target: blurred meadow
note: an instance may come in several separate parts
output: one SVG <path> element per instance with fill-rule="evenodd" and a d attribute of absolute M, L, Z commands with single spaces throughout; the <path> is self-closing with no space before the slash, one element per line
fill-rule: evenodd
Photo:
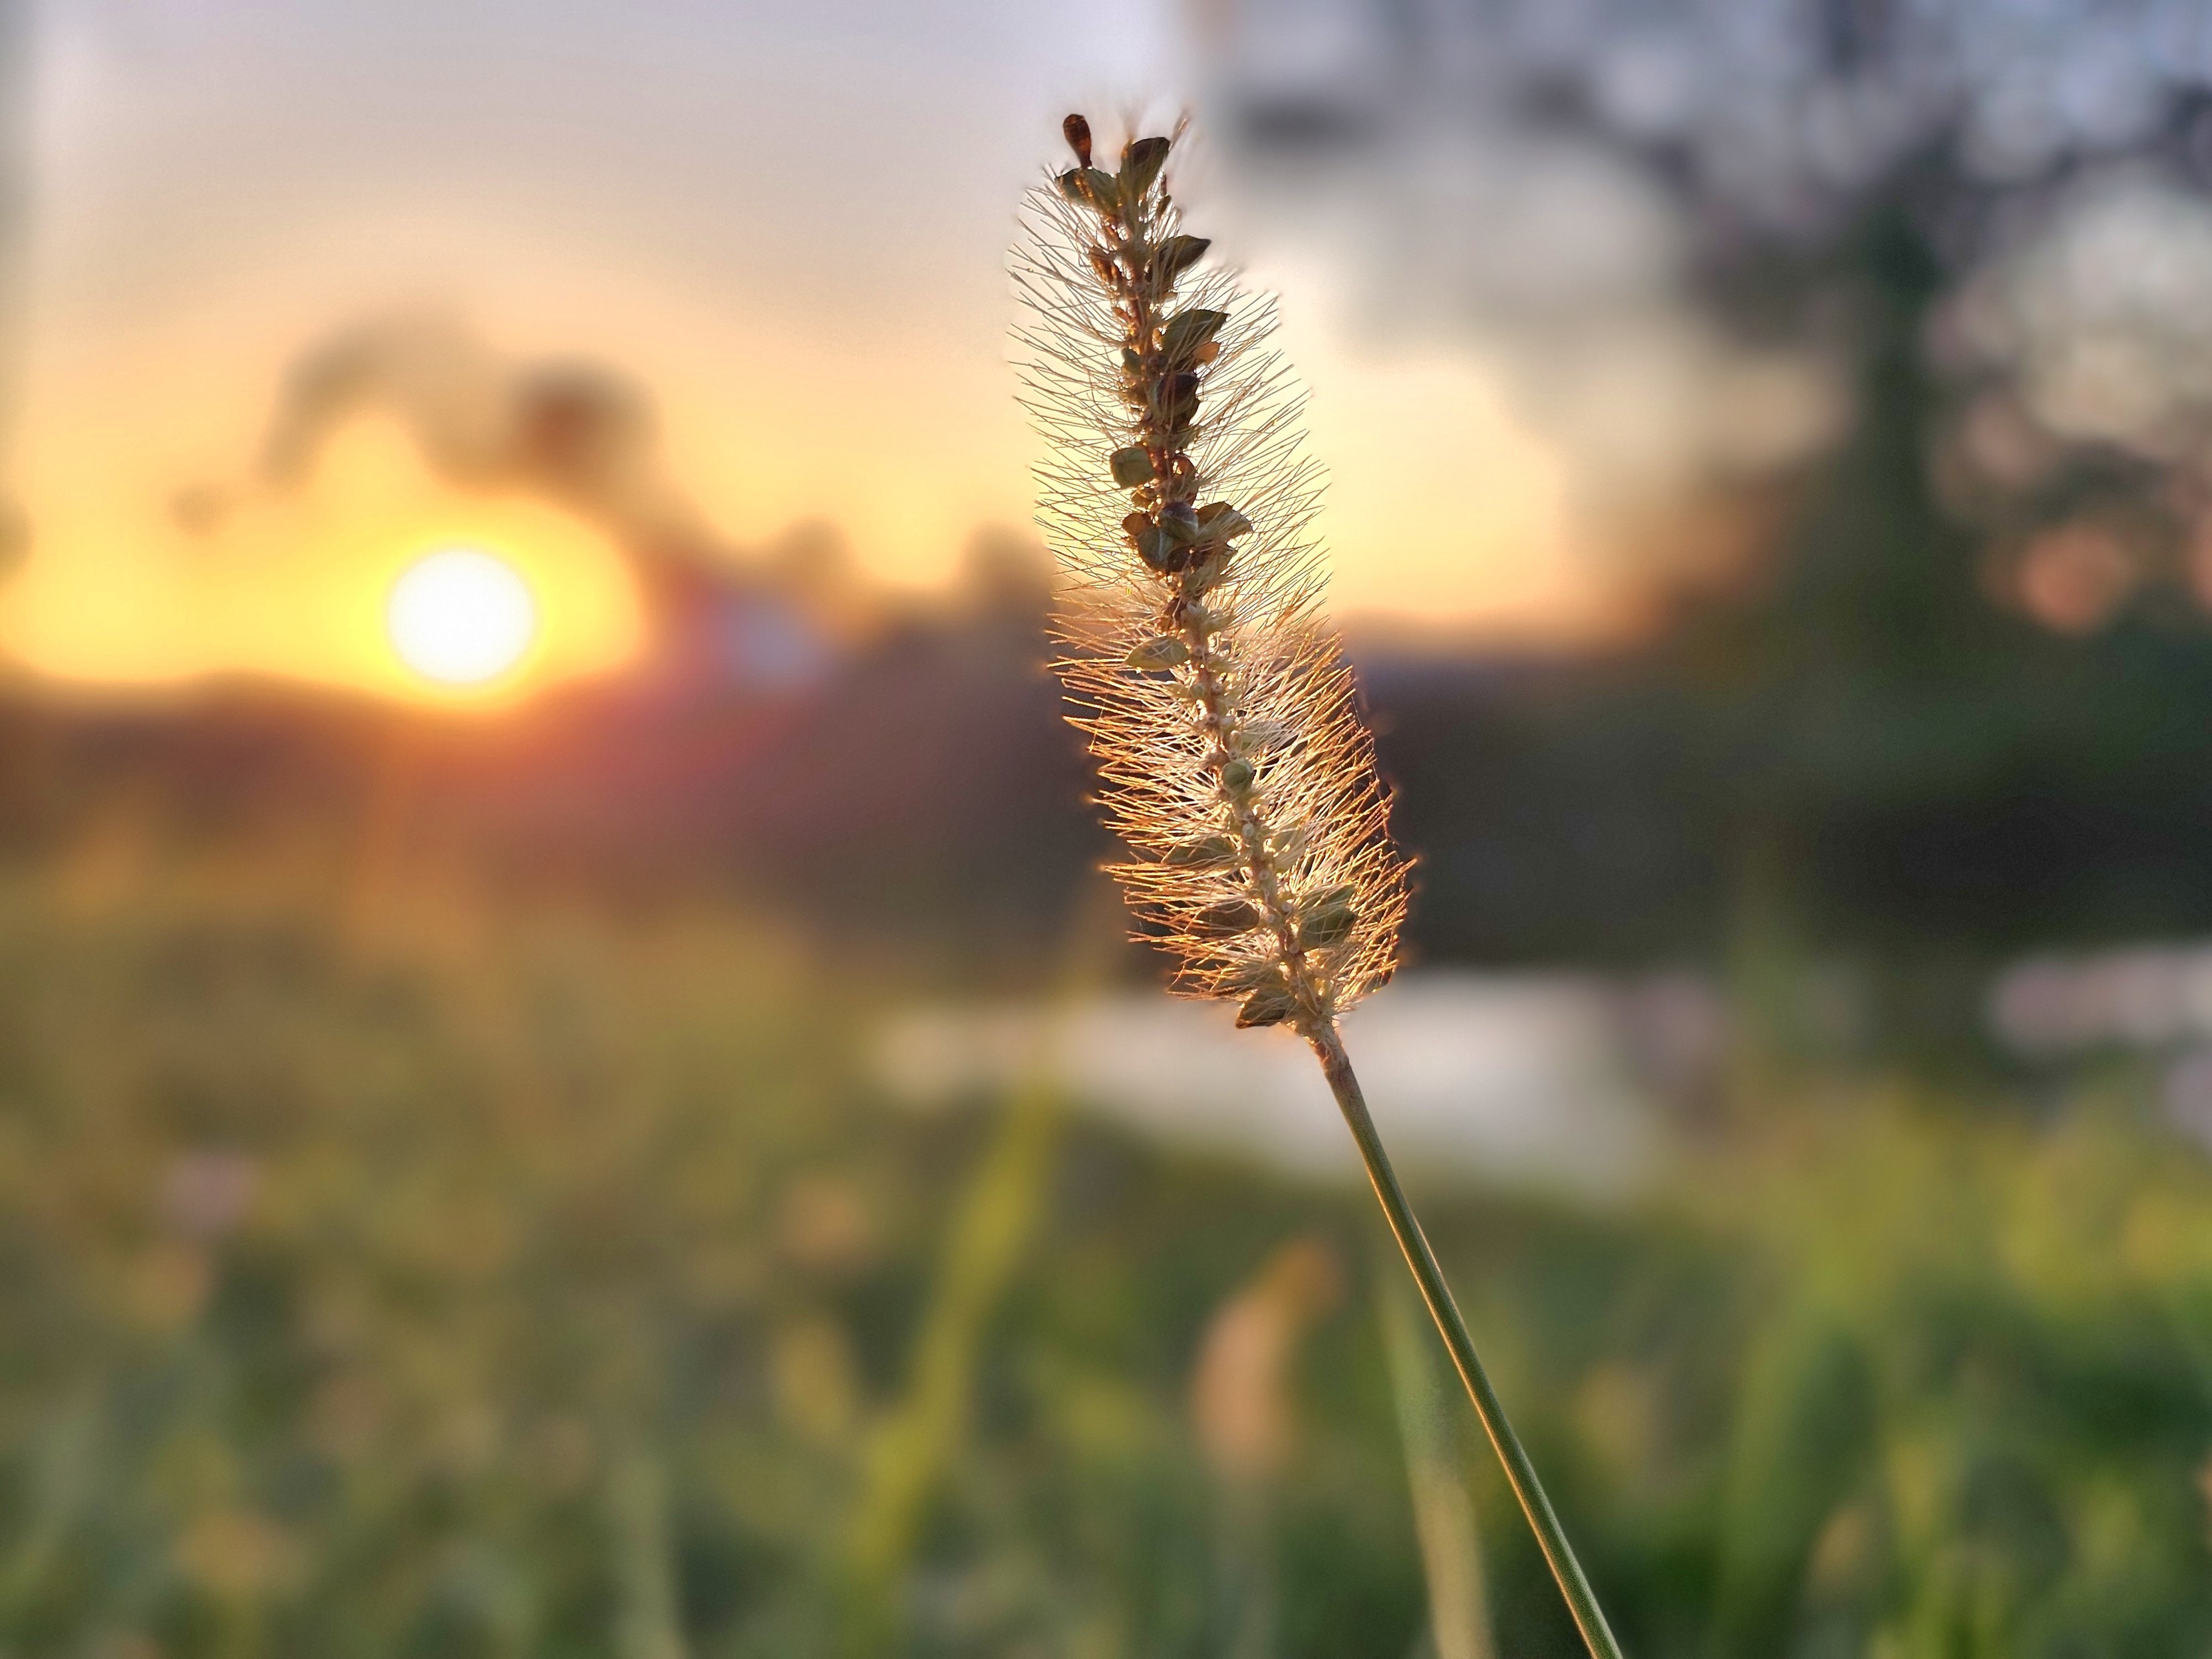
<path fill-rule="evenodd" d="M 1012 215 L 1073 107 L 1195 113 L 1187 201 L 1282 305 L 1325 464 L 1335 599 L 1417 873 L 1408 963 L 1346 1034 L 1479 1341 L 1627 1650 L 1645 1659 L 2167 1659 L 2212 1654 L 2212 14 L 2186 0 L 1250 0 L 521 7 L 512 0 L 0 0 L 0 1659 L 1565 1659 L 1577 1639 L 1383 1235 L 1329 1098 L 1293 1039 L 1169 998 L 1104 879 L 1084 757 L 1043 669 L 1048 586 L 1006 338 Z"/>

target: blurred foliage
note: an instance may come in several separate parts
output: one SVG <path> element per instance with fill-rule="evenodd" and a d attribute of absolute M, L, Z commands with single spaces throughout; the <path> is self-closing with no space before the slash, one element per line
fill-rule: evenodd
<path fill-rule="evenodd" d="M 1287 1380 L 1294 1437 L 1232 1492 L 1190 1414 L 1194 1370 L 1226 1310 L 1263 1303 L 1292 1262 L 1379 1261 L 1364 1196 L 1139 1146 L 1031 1093 L 1013 1105 L 917 1119 L 878 1103 L 858 1062 L 872 990 L 737 916 L 429 913 L 371 936 L 305 908 L 214 895 L 107 907 L 15 884 L 0 919 L 0 1654 L 118 1659 L 280 1655 L 1212 1655 L 1229 1651 L 1227 1596 L 1266 1594 L 1271 1650 L 1287 1656 L 1428 1651 L 1421 1553 L 1373 1290 L 1303 1302 Z M 2207 1510 L 2212 1431 L 2212 1170 L 2138 1124 L 2123 1079 L 2050 1120 L 1896 1091 L 1798 1091 L 1632 1207 L 1597 1215 L 1501 1194 L 1430 1193 L 1431 1222 L 1509 1398 L 1632 1651 L 1641 1655 L 2176 1656 L 2212 1644 Z M 1503 1487 L 1464 1431 L 1452 1440 L 1474 1485 L 1498 1652 L 1570 1655 L 1574 1638 Z"/>
<path fill-rule="evenodd" d="M 1958 965 L 1947 994 L 1972 996 L 2000 953 L 2055 942 L 2166 937 L 2212 928 L 2212 890 L 2197 833 L 2212 804 L 2212 732 L 2194 715 L 2212 684 L 2212 632 L 2201 609 L 2154 588 L 2094 630 L 2063 635 L 1991 600 L 1984 559 L 1991 544 L 1948 512 L 1928 472 L 1944 397 L 1920 351 L 1940 290 L 1928 235 L 1898 204 L 1880 201 L 1818 266 L 1853 295 L 1856 422 L 1832 451 L 1783 491 L 1758 580 L 1687 601 L 1650 641 L 1606 660 L 1495 672 L 1364 664 L 1386 768 L 1401 788 L 1400 834 L 1425 859 L 1417 936 L 1438 955 L 1488 959 L 1644 960 L 1716 951 L 1776 903 L 1824 951 L 1879 960 L 1884 974 L 1923 975 L 1937 957 Z M 1907 1024 L 1922 983 L 1890 1012 Z"/>
<path fill-rule="evenodd" d="M 2212 392 L 2201 302 L 2212 222 L 2212 33 L 2202 3 L 2089 0 L 1448 0 L 1437 5 L 1255 0 L 1208 16 L 1215 111 L 1241 179 L 1297 247 L 1349 270 L 1376 331 L 1425 352 L 1442 336 L 1468 339 L 1619 517 L 1601 539 L 1636 550 L 1650 598 L 1645 630 L 1609 660 L 1510 669 L 1363 660 L 1404 838 L 1425 860 L 1418 939 L 1439 957 L 1640 962 L 1713 951 L 1777 902 L 1820 948 L 1917 973 L 1938 952 L 1961 960 L 1947 1000 L 2005 951 L 2212 929 L 2212 884 L 2198 850 L 2212 767 L 2201 709 L 2212 677 Z M 1734 375 L 1804 375 L 1796 426 L 1766 398 L 1730 408 Z M 1927 975 L 1889 1012 L 1909 1020 Z"/>

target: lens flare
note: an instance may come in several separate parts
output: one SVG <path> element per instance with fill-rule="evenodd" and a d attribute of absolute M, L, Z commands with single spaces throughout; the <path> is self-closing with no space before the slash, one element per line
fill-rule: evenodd
<path fill-rule="evenodd" d="M 507 672 L 520 663 L 538 632 L 539 611 L 529 587 L 512 564 L 475 548 L 448 548 L 428 555 L 409 566 L 393 585 L 386 608 L 386 627 L 393 648 L 405 665 L 427 680 L 457 688 L 480 685 Z"/>

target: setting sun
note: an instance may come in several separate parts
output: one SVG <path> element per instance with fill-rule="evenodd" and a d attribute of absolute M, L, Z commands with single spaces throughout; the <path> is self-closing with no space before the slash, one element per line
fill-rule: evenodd
<path fill-rule="evenodd" d="M 393 586 L 386 609 L 386 625 L 393 648 L 409 668 L 427 679 L 450 686 L 474 686 L 493 680 L 518 665 L 538 629 L 538 607 L 527 585 L 514 567 L 488 553 L 473 548 L 449 548 L 428 555 L 409 566 Z"/>

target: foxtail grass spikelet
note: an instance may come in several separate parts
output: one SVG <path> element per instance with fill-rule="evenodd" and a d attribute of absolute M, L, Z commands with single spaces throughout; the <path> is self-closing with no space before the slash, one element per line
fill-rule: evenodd
<path fill-rule="evenodd" d="M 1619 1659 L 1619 1649 L 1479 1358 L 1434 1256 L 1393 1172 L 1338 1033 L 1337 1018 L 1392 975 L 1407 905 L 1407 866 L 1388 836 L 1388 800 L 1338 641 L 1319 612 L 1326 574 L 1315 528 L 1322 476 L 1304 449 L 1301 388 L 1270 347 L 1273 307 L 1207 260 L 1209 241 L 1188 232 L 1167 184 L 1176 134 L 1132 138 L 1112 172 L 1096 165 L 1090 124 L 1071 114 L 1063 130 L 1075 161 L 1030 194 L 1012 269 L 1026 314 L 1017 330 L 1026 405 L 1048 447 L 1038 470 L 1038 519 L 1064 575 L 1056 620 L 1060 672 L 1099 769 L 1100 801 L 1132 857 L 1110 867 L 1150 936 L 1176 958 L 1176 989 L 1236 1001 L 1239 1026 L 1289 1025 L 1312 1046 L 1353 1135 L 1389 1222 L 1592 1655 Z"/>
<path fill-rule="evenodd" d="M 1015 270 L 1030 317 L 1024 329 L 1028 406 L 1051 443 L 1040 472 L 1039 520 L 1063 567 L 1060 670 L 1099 767 L 1102 803 L 1134 858 L 1112 868 L 1152 936 L 1178 959 L 1177 988 L 1237 1001 L 1240 1025 L 1290 1024 L 1310 1036 L 1391 975 L 1406 905 L 1406 864 L 1391 846 L 1370 735 L 1356 711 L 1351 673 L 1318 611 L 1326 576 L 1313 527 L 1322 480 L 1302 446 L 1299 388 L 1268 344 L 1273 307 L 1241 291 L 1233 275 L 1203 264 L 1209 243 L 1184 231 L 1164 179 L 1170 137 L 1133 140 L 1117 173 L 1080 164 L 1036 195 Z"/>

